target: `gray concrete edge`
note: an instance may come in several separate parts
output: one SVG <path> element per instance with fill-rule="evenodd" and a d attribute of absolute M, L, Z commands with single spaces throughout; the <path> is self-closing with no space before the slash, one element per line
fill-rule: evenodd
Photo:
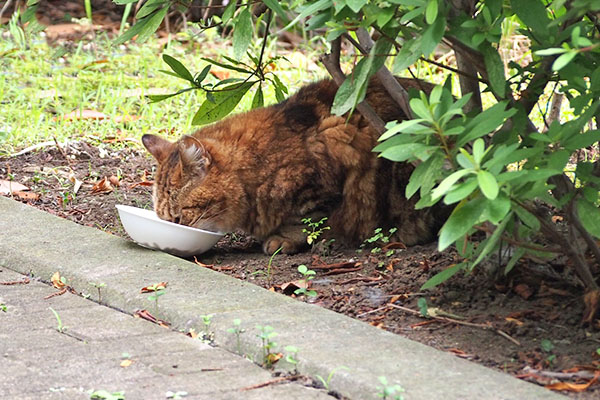
<path fill-rule="evenodd" d="M 193 263 L 166 254 L 145 249 L 125 240 L 92 228 L 81 226 L 4 197 L 0 197 L 0 266 L 25 274 L 32 274 L 48 282 L 54 272 L 59 271 L 79 293 L 88 294 L 92 300 L 98 301 L 98 292 L 88 282 L 105 283 L 102 293 L 102 303 L 128 313 L 141 309 L 152 311 L 154 306 L 140 290 L 144 286 L 163 281 L 170 282 L 165 295 L 159 299 L 159 317 L 170 322 L 173 329 L 204 331 L 201 315 L 212 314 L 211 330 L 218 346 L 257 360 L 261 359 L 262 349 L 256 326 L 271 325 L 277 333 L 278 352 L 288 345 L 298 347 L 298 371 L 306 375 L 327 377 L 334 370 L 329 387 L 349 398 L 360 399 L 376 398 L 381 386 L 377 377 L 385 376 L 390 383 L 402 385 L 405 399 L 476 399 L 560 399 L 565 397 L 540 387 L 470 362 L 317 306 L 304 303 L 198 266 Z M 241 319 L 244 330 L 239 345 L 234 334 L 227 332 L 235 318 Z"/>

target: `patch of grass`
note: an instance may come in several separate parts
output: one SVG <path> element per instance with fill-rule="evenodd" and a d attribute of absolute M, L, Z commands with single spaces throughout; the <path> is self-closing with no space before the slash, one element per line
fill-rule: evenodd
<path fill-rule="evenodd" d="M 93 42 L 85 41 L 76 42 L 64 47 L 52 47 L 47 44 L 43 32 L 28 36 L 27 46 L 22 47 L 9 35 L 7 27 L 0 27 L 0 35 L 7 34 L 10 39 L 0 41 L 0 154 L 9 154 L 33 144 L 56 139 L 60 142 L 85 138 L 101 141 L 114 137 L 136 141 L 145 133 L 160 134 L 174 139 L 195 129 L 191 124 L 194 113 L 205 97 L 201 91 L 192 91 L 155 104 L 150 103 L 144 96 L 151 93 L 172 93 L 186 86 L 184 80 L 159 72 L 169 67 L 160 59 L 163 53 L 175 56 L 195 73 L 208 64 L 201 57 L 219 59 L 223 55 L 232 56 L 232 49 L 220 37 L 204 32 L 183 43 L 171 39 L 165 45 L 154 38 L 141 45 L 131 42 L 126 45 L 114 46 L 106 34 L 99 32 Z M 315 80 L 326 75 L 321 71 L 309 71 L 297 67 L 295 57 L 309 58 L 295 53 L 280 53 L 275 45 L 269 45 L 270 56 L 285 55 L 291 62 L 283 60 L 276 66 L 278 75 L 293 93 L 302 83 Z M 78 119 L 67 120 L 61 117 L 79 110 L 95 110 L 107 116 L 104 120 Z M 249 110 L 253 95 L 252 90 L 238 105 L 236 112 Z M 265 104 L 276 103 L 274 92 L 265 85 Z M 133 117 L 138 119 L 121 123 L 116 117 Z M 200 50 L 195 41 L 203 43 Z M 216 83 L 216 78 L 209 76 Z"/>

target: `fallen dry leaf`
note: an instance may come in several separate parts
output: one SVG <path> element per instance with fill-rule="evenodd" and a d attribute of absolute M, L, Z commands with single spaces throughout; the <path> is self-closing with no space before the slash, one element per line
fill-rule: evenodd
<path fill-rule="evenodd" d="M 525 284 L 519 284 L 515 286 L 513 290 L 517 294 L 525 300 L 529 299 L 533 293 L 532 289 L 527 285 Z"/>
<path fill-rule="evenodd" d="M 138 318 L 144 319 L 153 323 L 157 324 L 162 327 L 168 328 L 169 327 L 169 323 L 165 321 L 158 319 L 151 314 L 151 313 L 144 309 L 145 310 L 140 310 L 136 311 L 133 315 Z"/>
<path fill-rule="evenodd" d="M 29 201 L 35 201 L 39 199 L 40 195 L 36 193 L 32 192 L 18 191 L 13 191 L 13 196 L 17 197 L 22 200 Z"/>
<path fill-rule="evenodd" d="M 576 384 L 578 383 L 564 382 L 558 382 L 544 386 L 548 389 L 559 391 L 564 391 L 581 392 L 586 390 L 592 385 L 597 382 L 600 375 L 600 371 L 596 371 L 594 378 L 590 380 L 586 383 Z"/>
<path fill-rule="evenodd" d="M 266 358 L 267 358 L 269 364 L 274 364 L 280 360 L 283 356 L 283 354 L 281 353 L 269 353 Z"/>
<path fill-rule="evenodd" d="M 133 362 L 133 361 L 129 359 L 126 359 L 121 361 L 120 365 L 122 368 L 126 368 L 130 366 Z"/>
<path fill-rule="evenodd" d="M 25 191 L 29 190 L 29 188 L 17 182 L 5 180 L 0 179 L 0 195 L 7 195 L 11 193 L 11 192 L 20 191 Z"/>
<path fill-rule="evenodd" d="M 52 275 L 51 280 L 52 283 L 55 288 L 60 289 L 65 287 L 65 284 L 62 277 L 61 277 L 59 272 L 57 271 Z"/>
<path fill-rule="evenodd" d="M 291 295 L 294 294 L 297 289 L 301 289 L 302 288 L 307 289 L 310 285 L 310 281 L 304 280 L 294 280 L 296 281 L 292 281 L 284 283 L 278 286 L 275 286 L 280 288 L 283 294 L 287 295 Z"/>
<path fill-rule="evenodd" d="M 160 282 L 160 283 L 144 287 L 140 290 L 140 293 L 148 293 L 155 292 L 161 290 L 163 290 L 167 287 L 168 283 L 169 282 Z"/>
<path fill-rule="evenodd" d="M 108 178 L 109 180 L 109 181 L 113 186 L 118 187 L 120 186 L 120 181 L 118 177 L 114 175 L 112 175 Z"/>
<path fill-rule="evenodd" d="M 509 317 L 507 317 L 504 319 L 508 322 L 510 322 L 516 324 L 517 326 L 521 326 L 525 324 L 521 321 L 517 319 Z"/>
<path fill-rule="evenodd" d="M 585 307 L 584 314 L 582 320 L 582 324 L 588 324 L 592 325 L 595 318 L 598 313 L 600 304 L 600 290 L 593 290 L 588 292 L 584 296 L 584 301 Z"/>
<path fill-rule="evenodd" d="M 138 186 L 151 186 L 155 183 L 152 181 L 142 181 L 134 183 L 129 186 L 129 189 L 132 189 Z"/>
<path fill-rule="evenodd" d="M 105 193 L 109 193 L 113 191 L 113 188 L 109 180 L 105 177 L 99 181 L 95 184 L 94 184 L 92 188 L 91 193 L 96 194 Z"/>

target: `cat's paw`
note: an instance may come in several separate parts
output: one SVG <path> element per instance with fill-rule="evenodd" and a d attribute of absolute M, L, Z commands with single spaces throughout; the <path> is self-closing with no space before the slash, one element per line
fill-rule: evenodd
<path fill-rule="evenodd" d="M 267 254 L 267 255 L 271 255 L 281 248 L 281 253 L 286 254 L 294 254 L 300 251 L 304 247 L 305 243 L 303 242 L 299 242 L 277 235 L 273 235 L 265 240 L 263 244 L 263 252 Z"/>

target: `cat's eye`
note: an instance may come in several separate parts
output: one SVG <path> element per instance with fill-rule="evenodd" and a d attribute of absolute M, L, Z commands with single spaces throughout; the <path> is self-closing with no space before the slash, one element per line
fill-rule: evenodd
<path fill-rule="evenodd" d="M 173 221 L 174 223 L 179 224 L 180 222 L 180 216 L 179 218 L 178 216 L 174 218 Z"/>

